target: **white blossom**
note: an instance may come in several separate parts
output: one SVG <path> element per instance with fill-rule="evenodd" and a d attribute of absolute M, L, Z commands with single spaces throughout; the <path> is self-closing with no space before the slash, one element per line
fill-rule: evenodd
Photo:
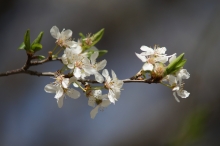
<path fill-rule="evenodd" d="M 61 108 L 63 105 L 63 100 L 65 96 L 66 95 L 74 99 L 77 99 L 80 95 L 79 91 L 76 90 L 72 88 L 68 88 L 71 83 L 75 81 L 75 78 L 73 77 L 69 79 L 70 78 L 65 78 L 61 75 L 57 77 L 55 82 L 51 83 L 52 84 L 47 84 L 44 89 L 47 93 L 54 93 L 56 94 L 54 98 L 58 99 L 57 100 L 58 107 Z"/>
<path fill-rule="evenodd" d="M 99 109 L 103 110 L 105 108 L 111 104 L 111 103 L 108 98 L 108 95 L 106 94 L 102 95 L 102 91 L 100 90 L 94 90 L 90 93 L 89 98 L 88 105 L 94 107 L 94 108 L 90 113 L 91 118 L 94 119 L 96 115 L 97 114 Z"/>
<path fill-rule="evenodd" d="M 152 71 L 154 67 L 155 63 L 166 63 L 168 60 L 168 58 L 173 56 L 174 55 L 168 56 L 165 54 L 166 50 L 166 48 L 164 47 L 160 47 L 162 48 L 155 46 L 155 48 L 153 49 L 151 48 L 146 46 L 142 46 L 140 49 L 145 52 L 139 53 L 141 54 L 135 53 L 138 58 L 143 62 L 145 62 L 145 63 L 142 68 L 144 69 L 142 70 L 148 71 Z"/>
<path fill-rule="evenodd" d="M 103 76 L 98 72 L 99 71 L 103 69 L 104 69 L 105 65 L 106 67 L 107 61 L 105 60 L 103 60 L 97 63 L 96 60 L 99 54 L 99 51 L 98 53 L 97 51 L 93 53 L 90 58 L 92 67 L 97 71 L 95 73 L 94 73 L 96 81 L 100 83 L 102 83 L 104 80 Z"/>
<path fill-rule="evenodd" d="M 123 87 L 123 82 L 122 80 L 118 80 L 116 75 L 114 71 L 112 69 L 112 80 L 111 77 L 110 78 L 109 73 L 107 69 L 104 69 L 102 73 L 102 74 L 105 78 L 106 82 L 105 80 L 105 88 L 109 89 L 108 97 L 110 101 L 111 102 L 115 104 L 115 100 L 116 102 L 117 100 L 120 96 L 122 85 Z"/>
<path fill-rule="evenodd" d="M 177 96 L 177 95 L 181 97 L 182 98 L 187 98 L 190 94 L 190 93 L 183 89 L 183 85 L 185 84 L 182 83 L 182 79 L 188 79 L 189 77 L 189 73 L 184 69 L 182 69 L 175 74 L 177 75 L 169 75 L 168 74 L 167 79 L 172 88 L 173 94 L 177 102 L 180 102 Z"/>
<path fill-rule="evenodd" d="M 72 41 L 71 39 L 72 35 L 72 31 L 68 29 L 68 30 L 63 29 L 60 33 L 58 26 L 57 28 L 57 26 L 53 26 L 50 30 L 50 32 L 52 36 L 53 37 L 58 40 L 56 42 L 59 46 L 64 47 L 69 47 L 73 46 L 76 42 Z"/>

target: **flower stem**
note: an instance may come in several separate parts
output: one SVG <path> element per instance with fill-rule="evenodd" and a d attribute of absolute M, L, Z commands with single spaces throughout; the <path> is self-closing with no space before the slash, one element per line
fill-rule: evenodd
<path fill-rule="evenodd" d="M 75 83 L 85 92 L 87 91 L 80 85 L 76 82 L 73 83 Z"/>
<path fill-rule="evenodd" d="M 56 45 L 52 51 L 52 55 L 53 53 L 56 49 L 58 45 L 56 43 Z"/>

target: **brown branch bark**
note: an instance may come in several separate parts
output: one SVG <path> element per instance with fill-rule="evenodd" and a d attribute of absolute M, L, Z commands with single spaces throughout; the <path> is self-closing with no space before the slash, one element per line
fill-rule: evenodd
<path fill-rule="evenodd" d="M 33 54 L 28 54 L 27 52 L 27 59 L 25 65 L 19 69 L 17 69 L 9 71 L 2 73 L 0 73 L 0 77 L 12 75 L 17 74 L 27 74 L 40 77 L 41 76 L 53 76 L 57 73 L 53 72 L 41 72 L 30 70 L 28 69 L 32 66 L 40 65 L 46 63 L 46 62 L 55 61 L 62 61 L 61 58 L 52 58 L 52 56 L 51 52 L 49 52 L 49 56 L 46 59 L 42 60 L 33 61 L 33 60 L 38 59 L 38 56 L 33 56 Z M 142 71 L 140 70 L 137 74 L 129 79 L 127 79 L 121 80 L 125 83 L 149 83 L 147 84 L 156 83 L 160 83 L 160 80 L 154 80 L 153 78 L 147 79 L 142 79 L 137 77 L 140 77 L 142 75 Z M 100 84 L 100 83 L 94 80 L 90 80 L 88 79 L 84 80 L 80 79 L 81 80 L 77 80 L 83 84 L 87 83 Z M 63 77 L 69 78 L 73 76 L 72 74 L 67 74 Z"/>

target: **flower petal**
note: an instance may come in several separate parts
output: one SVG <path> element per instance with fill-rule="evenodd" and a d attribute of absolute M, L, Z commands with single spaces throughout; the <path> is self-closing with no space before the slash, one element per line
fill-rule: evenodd
<path fill-rule="evenodd" d="M 98 53 L 97 51 L 93 53 L 90 58 L 92 66 L 93 65 L 96 63 L 96 60 L 99 54 L 99 51 Z"/>
<path fill-rule="evenodd" d="M 52 84 L 47 84 L 44 89 L 47 93 L 56 93 L 57 88 L 58 87 Z"/>
<path fill-rule="evenodd" d="M 141 48 L 141 50 L 146 52 L 146 53 L 150 55 L 154 53 L 154 50 L 152 48 L 145 46 L 141 46 L 140 50 Z"/>
<path fill-rule="evenodd" d="M 102 75 L 107 79 L 109 77 L 109 73 L 107 69 L 105 69 L 102 71 Z"/>
<path fill-rule="evenodd" d="M 71 88 L 67 90 L 66 93 L 68 96 L 74 99 L 76 99 L 80 97 L 80 92 L 72 88 Z"/>
<path fill-rule="evenodd" d="M 69 29 L 67 30 L 65 30 L 61 32 L 62 37 L 66 38 L 64 39 L 69 39 L 72 35 L 72 31 Z"/>
<path fill-rule="evenodd" d="M 114 71 L 112 70 L 111 69 L 112 74 L 112 78 L 113 80 L 117 80 L 117 77 Z"/>
<path fill-rule="evenodd" d="M 64 94 L 63 96 L 57 99 L 57 103 L 59 108 L 61 108 L 63 105 Z"/>
<path fill-rule="evenodd" d="M 185 90 L 178 90 L 177 93 L 181 98 L 186 98 L 191 94 Z"/>
<path fill-rule="evenodd" d="M 153 65 L 149 63 L 145 63 L 142 68 L 143 68 L 144 71 L 152 71 L 153 69 Z"/>
<path fill-rule="evenodd" d="M 79 68 L 75 68 L 74 71 L 74 75 L 76 78 L 80 78 L 81 74 L 81 70 Z"/>
<path fill-rule="evenodd" d="M 60 34 L 59 30 L 57 26 L 53 26 L 50 30 L 50 32 L 53 38 L 54 37 L 55 39 L 59 39 L 60 35 Z"/>
<path fill-rule="evenodd" d="M 69 78 L 64 78 L 62 82 L 62 86 L 65 88 L 68 88 L 69 84 Z"/>
<path fill-rule="evenodd" d="M 90 113 L 91 118 L 94 119 L 96 115 L 98 112 L 99 106 L 96 106 Z"/>
<path fill-rule="evenodd" d="M 100 71 L 101 70 L 106 66 L 107 62 L 106 60 L 103 60 L 97 63 L 97 71 Z"/>
<path fill-rule="evenodd" d="M 181 101 L 177 98 L 176 93 L 177 92 L 173 92 L 173 94 L 175 98 L 176 101 L 179 102 Z"/>
<path fill-rule="evenodd" d="M 100 83 L 103 83 L 104 79 L 102 75 L 101 74 L 97 72 L 97 73 L 94 74 L 95 76 L 96 81 Z"/>
<path fill-rule="evenodd" d="M 110 105 L 112 103 L 108 100 L 102 100 L 101 107 L 106 107 Z"/>
<path fill-rule="evenodd" d="M 58 86 L 55 97 L 54 98 L 58 99 L 62 97 L 64 95 L 63 88 L 59 87 Z"/>
<path fill-rule="evenodd" d="M 143 62 L 146 62 L 147 60 L 148 59 L 144 56 L 140 54 L 136 53 L 135 53 L 138 58 Z"/>

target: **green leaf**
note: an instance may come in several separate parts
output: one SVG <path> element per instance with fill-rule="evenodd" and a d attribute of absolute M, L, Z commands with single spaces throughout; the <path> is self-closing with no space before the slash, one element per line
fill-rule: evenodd
<path fill-rule="evenodd" d="M 34 52 L 36 52 L 42 49 L 42 45 L 38 43 L 36 43 L 31 46 L 31 50 Z"/>
<path fill-rule="evenodd" d="M 97 57 L 100 57 L 106 54 L 107 53 L 109 52 L 106 50 L 99 50 L 99 56 Z"/>
<path fill-rule="evenodd" d="M 41 55 L 40 56 L 39 54 L 38 59 L 41 60 L 45 59 L 45 56 Z"/>
<path fill-rule="evenodd" d="M 22 43 L 19 47 L 18 49 L 23 50 L 21 49 L 25 49 L 25 45 L 23 41 Z"/>
<path fill-rule="evenodd" d="M 186 62 L 186 61 L 187 60 L 183 59 L 184 55 L 184 53 L 183 53 L 180 55 L 167 66 L 166 71 L 166 75 L 174 73 L 183 67 Z"/>
<path fill-rule="evenodd" d="M 79 33 L 79 35 L 82 39 L 87 38 L 82 34 L 84 33 Z"/>
<path fill-rule="evenodd" d="M 40 32 L 36 39 L 32 42 L 32 45 L 38 43 L 39 45 L 43 36 L 43 32 Z"/>
<path fill-rule="evenodd" d="M 24 39 L 25 48 L 24 48 L 26 51 L 30 51 L 30 30 L 28 29 L 25 34 Z"/>
<path fill-rule="evenodd" d="M 99 42 L 99 41 L 102 37 L 104 33 L 104 28 L 102 29 L 92 36 L 92 42 L 93 42 L 91 46 L 93 46 L 97 43 Z"/>

